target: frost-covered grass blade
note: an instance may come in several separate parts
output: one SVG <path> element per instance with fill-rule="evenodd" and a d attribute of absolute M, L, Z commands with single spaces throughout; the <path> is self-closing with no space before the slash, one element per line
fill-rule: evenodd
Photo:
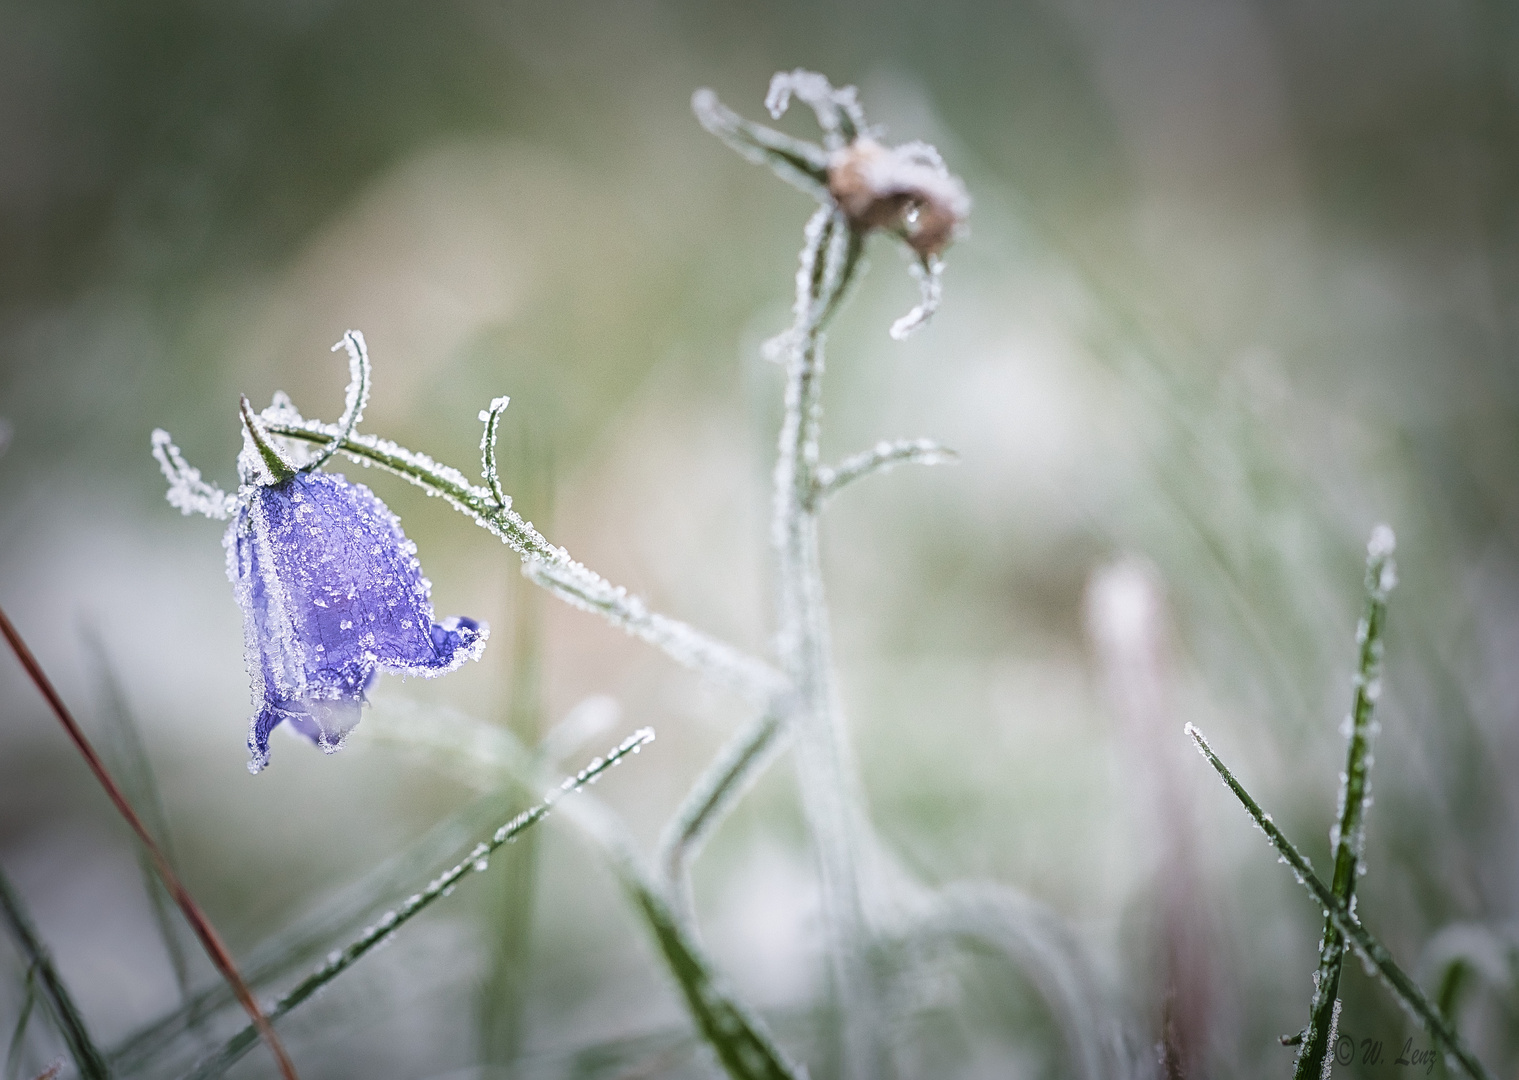
<path fill-rule="evenodd" d="M 619 819 L 589 795 L 565 805 L 564 816 L 594 842 L 647 926 L 679 988 L 696 1025 L 734 1080 L 798 1080 L 802 1075 L 773 1040 L 761 1020 L 726 989 L 666 890 L 646 871 Z M 445 762 L 491 767 L 524 785 L 537 782 L 536 759 L 508 730 L 458 717 L 426 724 L 413 723 L 384 730 L 385 737 L 439 754 Z"/>
<path fill-rule="evenodd" d="M 1285 836 L 1212 749 L 1199 730 L 1189 723 L 1185 730 L 1293 872 L 1295 878 L 1319 904 L 1324 912 L 1409 1013 L 1422 1023 L 1431 1037 L 1439 1042 L 1444 1052 L 1453 1057 L 1473 1080 L 1492 1080 L 1490 1075 L 1467 1047 L 1454 1028 L 1447 1024 L 1439 1009 L 1395 962 L 1385 947 L 1368 931 L 1345 903 L 1316 875 L 1309 862 Z"/>
<path fill-rule="evenodd" d="M 678 896 L 683 894 L 686 873 L 702 842 L 724 815 L 748 789 L 783 743 L 783 717 L 777 713 L 767 712 L 759 715 L 730 739 L 711 764 L 696 780 L 662 833 L 656 863 L 661 868 L 668 886 Z"/>
<path fill-rule="evenodd" d="M 1339 812 L 1331 837 L 1335 858 L 1331 887 L 1335 898 L 1353 912 L 1356 880 L 1363 869 L 1365 813 L 1370 801 L 1371 737 L 1374 731 L 1374 712 L 1380 694 L 1388 595 L 1397 578 L 1392 556 L 1396 539 L 1385 524 L 1376 528 L 1368 545 L 1365 575 L 1366 607 L 1358 632 L 1359 652 L 1353 709 L 1347 718 L 1347 756 L 1339 793 Z M 1338 992 L 1345 948 L 1343 937 L 1333 919 L 1327 916 L 1322 934 L 1308 1025 L 1305 1029 L 1295 1067 L 1295 1080 L 1317 1080 L 1332 1052 L 1338 1012 Z"/>
<path fill-rule="evenodd" d="M 509 798 L 498 791 L 482 796 L 433 828 L 403 851 L 309 913 L 294 920 L 272 938 L 251 950 L 242 966 L 250 986 L 263 989 L 287 977 L 329 949 L 332 942 L 352 936 L 396 896 L 449 855 L 462 854 L 485 828 L 515 814 L 505 811 Z M 211 1020 L 236 1003 L 225 982 L 217 982 L 196 992 L 184 1005 L 127 1037 L 107 1054 L 113 1071 L 128 1074 L 162 1071 L 162 1062 L 181 1045 L 184 1036 L 199 1016 Z"/>
<path fill-rule="evenodd" d="M 575 793 L 627 757 L 654 740 L 654 730 L 646 728 L 632 734 L 604 757 L 594 759 L 589 765 L 548 793 L 539 803 L 508 821 L 479 843 L 463 858 L 397 907 L 385 913 L 344 948 L 331 952 L 324 963 L 276 1001 L 267 1014 L 272 1022 L 294 1010 L 440 898 L 448 894 L 469 872 L 486 870 L 491 854 L 547 815 L 564 795 Z M 250 1024 L 186 1074 L 185 1080 L 204 1080 L 221 1075 L 246 1053 L 258 1039 L 258 1034 Z"/>

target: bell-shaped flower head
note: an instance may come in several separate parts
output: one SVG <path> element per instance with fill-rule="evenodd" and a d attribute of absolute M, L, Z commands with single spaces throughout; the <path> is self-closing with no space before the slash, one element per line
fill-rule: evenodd
<path fill-rule="evenodd" d="M 214 492 L 192 506 L 188 497 L 174 498 L 175 486 L 190 471 L 164 433 L 155 433 L 155 452 L 171 481 L 171 503 L 232 519 L 224 538 L 228 573 L 244 615 L 245 653 L 255 707 L 248 738 L 251 772 L 268 765 L 270 732 L 283 721 L 327 752 L 335 752 L 358 721 L 366 693 L 381 669 L 432 678 L 481 655 L 489 628 L 462 616 L 434 622 L 429 583 L 397 518 L 366 486 L 315 469 L 330 453 L 298 469 L 278 448 L 244 398 L 241 406 L 246 446 L 238 461 L 242 484 L 235 501 Z M 341 429 L 350 434 L 362 401 L 353 393 Z M 362 356 L 363 340 L 353 333 L 345 341 Z M 367 381 L 367 356 L 355 361 Z"/>

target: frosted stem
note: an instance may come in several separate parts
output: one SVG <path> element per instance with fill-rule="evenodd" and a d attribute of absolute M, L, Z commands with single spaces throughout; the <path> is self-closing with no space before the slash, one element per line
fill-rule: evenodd
<path fill-rule="evenodd" d="M 919 284 L 920 302 L 904 316 L 894 322 L 890 330 L 890 337 L 899 340 L 907 338 L 927 324 L 942 302 L 942 260 L 934 256 L 925 256 L 910 264 L 910 272 Z"/>
<path fill-rule="evenodd" d="M 708 769 L 699 777 L 662 833 L 656 863 L 663 871 L 672 898 L 684 895 L 687 870 L 709 832 L 744 793 L 782 745 L 783 717 L 780 711 L 768 711 L 758 716 L 731 738 Z"/>
<path fill-rule="evenodd" d="M 820 467 L 815 473 L 811 509 L 815 510 L 826 499 L 848 484 L 879 471 L 885 471 L 900 464 L 910 463 L 928 465 L 948 463 L 958 461 L 958 455 L 952 450 L 932 440 L 926 439 L 882 441 L 871 449 L 848 457 L 835 467 Z"/>
<path fill-rule="evenodd" d="M 1374 970 L 1387 988 L 1440 1045 L 1443 1052 L 1457 1062 L 1473 1080 L 1493 1079 L 1413 979 L 1396 964 L 1387 950 L 1360 922 L 1351 910 L 1313 871 L 1310 863 L 1286 837 L 1214 752 L 1199 730 L 1189 723 L 1185 728 L 1186 733 L 1241 803 L 1292 871 L 1296 880 L 1310 893 L 1370 968 Z"/>
<path fill-rule="evenodd" d="M 1335 853 L 1332 892 L 1351 911 L 1363 852 L 1365 812 L 1370 799 L 1371 741 L 1376 703 L 1380 695 L 1384 629 L 1388 595 L 1397 578 L 1392 558 L 1395 543 L 1391 529 L 1378 525 L 1368 546 L 1365 577 L 1366 589 L 1365 615 L 1358 628 L 1359 652 L 1353 708 L 1350 714 L 1346 766 L 1341 778 L 1338 819 L 1331 838 Z M 1346 941 L 1332 917 L 1325 918 L 1308 1024 L 1295 1065 L 1294 1080 L 1316 1080 L 1323 1072 L 1331 1054 L 1337 1008 L 1337 999 Z"/>
<path fill-rule="evenodd" d="M 301 470 L 308 472 L 316 470 L 336 453 L 345 439 L 353 434 L 367 404 L 370 391 L 371 369 L 364 337 L 358 330 L 348 330 L 340 341 L 332 346 L 332 351 L 345 348 L 349 356 L 350 378 L 345 397 L 345 409 L 337 424 L 340 433 Z"/>
<path fill-rule="evenodd" d="M 482 476 L 498 508 L 510 507 L 511 498 L 505 495 L 501 486 L 497 461 L 497 449 L 500 420 L 509 403 L 509 398 L 504 396 L 493 399 L 488 410 L 482 410 L 478 417 L 485 425 L 481 443 L 482 463 Z"/>
<path fill-rule="evenodd" d="M 152 452 L 168 482 L 167 500 L 184 514 L 199 513 L 215 520 L 227 520 L 235 510 L 237 505 L 236 497 L 227 494 L 217 487 L 204 481 L 199 470 L 189 465 L 167 431 L 156 428 L 151 434 Z"/>
<path fill-rule="evenodd" d="M 794 325 L 790 334 L 783 418 L 775 474 L 773 538 L 778 552 L 779 651 L 782 668 L 795 688 L 796 759 L 801 800 L 816 845 L 832 972 L 844 1027 L 844 1076 L 883 1077 L 884 1060 L 875 1060 L 880 1045 L 871 1029 L 876 1013 L 865 964 L 866 928 L 856 854 L 868 835 L 859 783 L 836 700 L 820 561 L 815 501 L 821 407 L 824 331 L 860 265 L 863 237 L 838 212 L 822 210 L 809 222 L 798 275 Z"/>
<path fill-rule="evenodd" d="M 498 504 L 493 492 L 472 483 L 459 471 L 382 438 L 354 433 L 342 438 L 340 451 L 359 463 L 380 467 L 443 499 L 503 541 L 523 559 L 525 575 L 569 603 L 600 615 L 632 635 L 654 645 L 676 660 L 766 708 L 788 689 L 785 678 L 767 664 L 680 621 L 649 611 L 641 599 L 610 583 L 571 558 L 567 551 L 550 543 L 508 505 Z M 284 413 L 266 410 L 261 423 L 272 434 L 283 438 L 324 443 L 341 435 L 341 429 L 316 421 L 293 418 Z"/>

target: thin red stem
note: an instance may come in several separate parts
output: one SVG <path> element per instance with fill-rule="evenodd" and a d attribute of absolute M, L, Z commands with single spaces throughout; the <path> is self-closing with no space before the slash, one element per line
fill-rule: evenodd
<path fill-rule="evenodd" d="M 23 667 L 71 738 L 111 800 L 145 847 L 154 866 L 169 893 L 181 910 L 216 968 L 227 981 L 273 1055 L 285 1080 L 298 1080 L 295 1069 L 273 1029 L 237 969 L 231 955 L 211 924 L 174 872 L 159 846 L 129 803 L 5 612 L 0 608 L 0 629 Z"/>

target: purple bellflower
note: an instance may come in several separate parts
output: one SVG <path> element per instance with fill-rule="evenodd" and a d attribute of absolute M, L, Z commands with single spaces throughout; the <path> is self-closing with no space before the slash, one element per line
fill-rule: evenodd
<path fill-rule="evenodd" d="M 441 675 L 482 654 L 489 628 L 463 616 L 434 623 L 429 583 L 397 518 L 366 486 L 314 469 L 329 457 L 341 439 L 299 470 L 276 446 L 245 398 L 241 404 L 246 446 L 238 461 L 242 486 L 234 499 L 201 482 L 163 432 L 154 432 L 154 451 L 171 483 L 169 500 L 184 511 L 232 518 L 224 538 L 228 574 L 244 615 L 245 655 L 256 711 L 249 731 L 250 771 L 259 772 L 269 763 L 269 733 L 282 722 L 332 754 L 358 722 L 365 695 L 381 669 L 426 677 Z M 342 430 L 351 433 L 361 408 L 368 377 L 362 338 L 352 331 L 344 343 L 364 376 L 359 392 L 351 392 Z"/>

